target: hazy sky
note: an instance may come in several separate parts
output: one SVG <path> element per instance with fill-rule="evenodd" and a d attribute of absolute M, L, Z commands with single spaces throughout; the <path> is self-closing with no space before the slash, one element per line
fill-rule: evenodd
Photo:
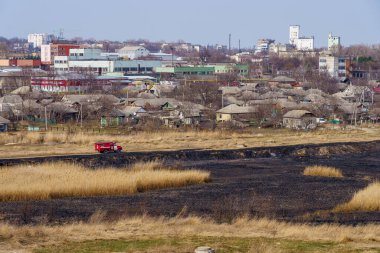
<path fill-rule="evenodd" d="M 0 36 L 9 38 L 18 36 L 26 38 L 28 33 L 51 33 L 58 34 L 60 28 L 64 29 L 64 36 L 68 38 L 77 37 L 116 40 L 123 40 L 144 38 L 154 41 L 163 40 L 170 41 L 185 40 L 193 43 L 208 44 L 228 44 L 228 34 L 232 33 L 232 46 L 237 47 L 239 38 L 243 47 L 252 47 L 258 38 L 272 38 L 279 42 L 288 43 L 288 27 L 292 24 L 301 24 L 301 34 L 307 36 L 315 35 L 315 43 L 317 47 L 327 46 L 327 37 L 329 32 L 341 36 L 342 44 L 346 46 L 353 44 L 380 44 L 380 0 L 233 0 L 132 0 L 0 0 Z"/>

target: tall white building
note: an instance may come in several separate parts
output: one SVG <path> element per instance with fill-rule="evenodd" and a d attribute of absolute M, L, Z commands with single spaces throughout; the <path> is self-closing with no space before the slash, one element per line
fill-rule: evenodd
<path fill-rule="evenodd" d="M 340 47 L 340 37 L 338 36 L 333 36 L 332 33 L 329 33 L 328 40 L 328 50 L 330 51 L 336 49 Z"/>
<path fill-rule="evenodd" d="M 297 50 L 304 51 L 309 51 L 314 49 L 314 38 L 313 36 L 311 37 L 301 37 L 296 40 L 296 46 Z"/>
<path fill-rule="evenodd" d="M 41 62 L 45 64 L 50 64 L 52 60 L 51 57 L 51 49 L 50 44 L 44 44 L 42 45 L 41 46 Z"/>
<path fill-rule="evenodd" d="M 295 46 L 297 50 L 304 51 L 310 51 L 314 49 L 314 38 L 313 36 L 309 37 L 301 37 L 300 34 L 300 26 L 298 25 L 293 25 L 289 27 L 289 43 Z"/>
<path fill-rule="evenodd" d="M 291 25 L 289 28 L 289 43 L 293 45 L 297 44 L 296 43 L 295 41 L 300 37 L 300 26 L 298 25 Z"/>
<path fill-rule="evenodd" d="M 263 53 L 268 52 L 271 45 L 274 44 L 275 40 L 269 39 L 258 39 L 257 43 L 256 44 L 255 53 Z"/>
<path fill-rule="evenodd" d="M 40 48 L 42 44 L 47 44 L 48 40 L 48 35 L 44 33 L 41 34 L 35 33 L 28 35 L 28 43 L 32 43 L 34 48 Z"/>

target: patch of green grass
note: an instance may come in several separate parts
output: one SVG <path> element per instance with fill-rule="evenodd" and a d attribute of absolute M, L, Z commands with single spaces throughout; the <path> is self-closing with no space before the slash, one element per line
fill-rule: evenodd
<path fill-rule="evenodd" d="M 310 241 L 290 240 L 266 238 L 245 238 L 223 237 L 186 237 L 182 238 L 176 237 L 174 238 L 145 239 L 121 240 L 98 240 L 79 242 L 69 242 L 64 244 L 47 246 L 35 249 L 34 253 L 61 253 L 65 252 L 80 253 L 132 252 L 192 252 L 197 246 L 206 245 L 213 247 L 219 253 L 239 253 L 247 252 L 251 253 L 266 252 L 278 252 L 285 253 L 308 252 L 312 253 L 321 252 L 360 252 L 360 250 L 356 250 L 345 244 L 341 244 L 330 242 Z"/>

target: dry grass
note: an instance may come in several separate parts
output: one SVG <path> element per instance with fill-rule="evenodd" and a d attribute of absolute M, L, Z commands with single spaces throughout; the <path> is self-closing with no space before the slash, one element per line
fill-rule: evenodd
<path fill-rule="evenodd" d="M 342 171 L 339 169 L 333 167 L 325 166 L 315 165 L 313 166 L 308 166 L 304 169 L 303 174 L 303 175 L 307 176 L 311 176 L 330 177 L 343 177 Z"/>
<path fill-rule="evenodd" d="M 93 143 L 100 140 L 116 141 L 124 147 L 128 151 L 143 151 L 166 150 L 191 149 L 233 149 L 247 147 L 260 147 L 316 143 L 346 142 L 380 140 L 380 128 L 370 128 L 372 129 L 340 130 L 319 130 L 311 132 L 297 132 L 286 129 L 254 129 L 243 132 L 219 131 L 195 131 L 191 130 L 183 132 L 177 131 L 141 132 L 136 132 L 128 134 L 113 135 L 109 134 L 97 134 L 82 132 L 73 133 L 65 132 L 52 132 L 44 133 L 32 132 L 0 133 L 0 153 L 2 157 L 13 157 L 46 155 L 84 153 L 94 153 Z"/>
<path fill-rule="evenodd" d="M 363 211 L 380 211 L 380 182 L 374 182 L 369 185 L 365 188 L 355 193 L 351 200 L 347 203 L 342 204 L 338 206 L 333 211 L 340 212 Z"/>
<path fill-rule="evenodd" d="M 299 240 L 308 241 L 323 241 L 345 243 L 360 243 L 369 244 L 380 241 L 380 225 L 369 225 L 348 226 L 332 224 L 317 225 L 299 224 L 295 224 L 267 219 L 249 219 L 244 217 L 237 219 L 231 224 L 219 224 L 207 219 L 196 217 L 156 218 L 144 216 L 139 217 L 131 217 L 119 220 L 111 223 L 100 221 L 89 223 L 81 223 L 67 224 L 60 226 L 49 226 L 45 225 L 31 226 L 16 226 L 5 224 L 0 224 L 0 237 L 3 242 L 0 246 L 11 248 L 32 247 L 72 242 L 79 242 L 102 239 L 103 240 L 110 240 L 124 238 L 132 239 L 141 238 L 157 238 L 179 237 L 184 238 L 194 236 L 200 237 L 247 238 L 262 238 Z"/>
<path fill-rule="evenodd" d="M 60 162 L 56 163 L 49 163 L 33 165 L 23 165 L 11 167 L 5 167 L 0 170 L 0 201 L 36 200 L 69 197 L 75 197 L 130 194 L 148 190 L 182 186 L 203 183 L 209 180 L 209 172 L 197 170 L 178 170 L 166 167 L 160 162 L 155 161 L 146 163 L 139 163 L 133 166 L 132 169 L 123 169 L 107 168 L 94 170 L 88 169 L 80 165 L 76 164 Z"/>

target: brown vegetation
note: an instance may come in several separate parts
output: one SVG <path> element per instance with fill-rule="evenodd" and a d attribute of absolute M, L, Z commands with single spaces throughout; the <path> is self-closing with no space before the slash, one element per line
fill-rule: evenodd
<path fill-rule="evenodd" d="M 333 211 L 340 212 L 365 211 L 380 211 L 380 182 L 374 182 L 369 185 L 365 188 L 355 193 L 351 200 L 347 203 L 342 204 L 338 206 Z"/>
<path fill-rule="evenodd" d="M 0 133 L 0 149 L 1 157 L 16 157 L 45 155 L 94 153 L 93 143 L 100 140 L 109 141 L 116 141 L 124 147 L 126 151 L 153 151 L 168 150 L 191 149 L 234 149 L 242 147 L 261 147 L 291 145 L 312 143 L 315 144 L 322 143 L 366 141 L 378 140 L 380 135 L 380 128 L 370 128 L 372 129 L 340 130 L 331 130 L 323 129 L 311 132 L 297 132 L 286 129 L 254 129 L 242 131 L 228 131 L 224 130 L 212 131 L 197 131 L 193 130 L 185 131 L 164 131 L 136 132 L 113 134 L 98 133 L 98 134 L 77 131 L 75 132 L 50 132 L 46 133 L 32 132 Z"/>
<path fill-rule="evenodd" d="M 311 176 L 330 177 L 343 177 L 342 171 L 339 169 L 333 167 L 325 166 L 315 165 L 313 166 L 308 166 L 304 169 L 303 174 L 303 175 L 307 176 Z"/>
<path fill-rule="evenodd" d="M 202 237 L 243 238 L 250 240 L 254 238 L 262 238 L 298 240 L 319 242 L 323 241 L 343 243 L 348 243 L 369 244 L 380 240 L 380 225 L 368 225 L 348 226 L 331 224 L 315 225 L 286 223 L 268 219 L 250 219 L 243 217 L 235 219 L 232 223 L 228 224 L 225 223 L 219 224 L 207 219 L 196 217 L 154 218 L 148 216 L 130 217 L 112 222 L 106 222 L 102 220 L 103 215 L 96 213 L 89 223 L 81 223 L 67 224 L 60 226 L 49 226 L 45 225 L 31 226 L 15 226 L 7 224 L 1 224 L 0 229 L 0 236 L 3 248 L 8 249 L 23 248 L 32 248 L 38 246 L 59 245 L 60 243 L 77 242 L 83 242 L 91 240 L 113 240 L 123 238 L 168 238 L 172 237 L 179 238 L 188 238 L 194 236 Z"/>
<path fill-rule="evenodd" d="M 130 194 L 149 190 L 203 183 L 209 180 L 209 172 L 197 170 L 178 170 L 166 167 L 159 161 L 144 163 L 137 163 L 130 168 L 122 169 L 107 168 L 92 170 L 77 164 L 67 163 L 62 162 L 31 165 L 22 165 L 0 169 L 0 201 L 36 200 L 69 197 L 76 197 Z"/>

